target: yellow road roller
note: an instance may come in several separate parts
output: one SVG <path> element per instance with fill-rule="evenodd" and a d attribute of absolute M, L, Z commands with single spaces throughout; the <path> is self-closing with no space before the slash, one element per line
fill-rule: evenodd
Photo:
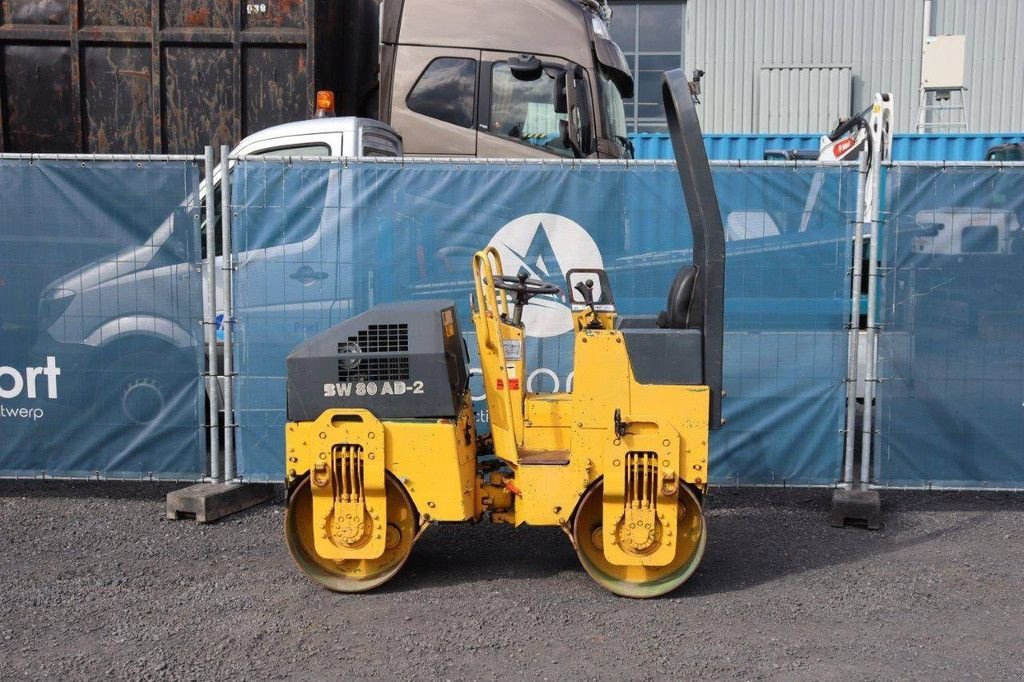
<path fill-rule="evenodd" d="M 472 256 L 473 292 L 470 297 L 491 433 L 478 436 L 469 385 L 468 357 L 452 301 L 381 304 L 301 344 L 287 358 L 288 423 L 286 427 L 287 543 L 296 562 L 312 579 L 332 590 L 357 593 L 379 586 L 400 571 L 417 540 L 432 523 L 481 521 L 560 527 L 568 535 L 585 570 L 601 585 L 617 595 L 642 598 L 662 595 L 688 580 L 700 562 L 707 538 L 701 500 L 707 488 L 709 429 L 720 426 L 725 243 L 719 210 L 688 84 L 679 70 L 663 76 L 664 101 L 693 234 L 692 263 L 682 267 L 669 287 L 666 309 L 658 317 L 636 318 L 617 315 L 611 282 L 603 269 L 570 269 L 564 287 L 504 271 L 497 251 L 489 247 Z M 571 392 L 533 394 L 526 390 L 524 309 L 535 296 L 564 296 L 570 305 L 574 332 L 574 384 Z"/>

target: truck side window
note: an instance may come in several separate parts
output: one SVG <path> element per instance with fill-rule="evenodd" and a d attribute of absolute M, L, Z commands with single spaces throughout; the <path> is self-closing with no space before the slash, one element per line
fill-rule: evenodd
<path fill-rule="evenodd" d="M 408 95 L 407 105 L 411 111 L 462 127 L 469 128 L 473 126 L 477 63 L 474 59 L 443 57 L 435 59 L 428 64 Z"/>
<path fill-rule="evenodd" d="M 391 157 L 398 156 L 399 152 L 395 141 L 391 138 L 368 131 L 364 131 L 363 136 L 363 148 L 361 156 L 366 157 Z"/>
<path fill-rule="evenodd" d="M 573 150 L 562 143 L 560 133 L 559 122 L 566 119 L 566 114 L 555 113 L 555 68 L 546 67 L 540 77 L 533 81 L 525 81 L 515 78 L 506 62 L 497 62 L 492 65 L 491 82 L 492 86 L 488 128 L 490 133 L 566 156 L 573 156 Z"/>

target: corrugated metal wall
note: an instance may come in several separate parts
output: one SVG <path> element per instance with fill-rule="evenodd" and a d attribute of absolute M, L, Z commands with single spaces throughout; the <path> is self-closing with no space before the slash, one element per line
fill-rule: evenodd
<path fill-rule="evenodd" d="M 849 114 L 851 105 L 852 70 L 849 66 L 824 65 L 820 66 L 763 66 L 760 70 L 758 82 L 758 111 L 756 119 L 762 131 L 770 133 L 788 133 L 817 129 L 822 121 L 832 121 Z M 802 102 L 791 97 L 792 92 L 808 93 Z"/>
<path fill-rule="evenodd" d="M 913 132 L 916 127 L 924 14 L 924 0 L 687 0 L 686 69 L 705 69 L 702 121 L 709 132 L 768 132 L 772 124 L 764 119 L 762 102 L 791 100 L 821 121 L 811 129 L 824 129 L 834 123 L 827 101 L 808 85 L 801 92 L 799 79 L 791 79 L 783 92 L 764 93 L 761 74 L 764 67 L 807 66 L 851 67 L 852 73 L 851 94 L 853 111 L 866 107 L 874 91 L 890 91 L 895 94 L 897 131 Z M 1014 131 L 1024 129 L 1024 3 L 1020 0 L 933 0 L 932 33 L 966 33 L 967 41 L 968 120 L 971 131 Z M 799 129 L 791 124 L 783 130 Z"/>

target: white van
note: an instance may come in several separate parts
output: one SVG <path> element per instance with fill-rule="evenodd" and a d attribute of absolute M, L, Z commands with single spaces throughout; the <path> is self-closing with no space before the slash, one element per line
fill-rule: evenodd
<path fill-rule="evenodd" d="M 177 255 L 188 238 L 177 232 L 186 219 L 185 230 L 195 230 L 187 211 L 179 210 L 168 217 L 143 244 L 128 248 L 69 273 L 45 287 L 40 303 L 40 349 L 50 353 L 89 353 L 88 367 L 107 369 L 106 377 L 115 376 L 123 414 L 131 422 L 142 424 L 152 422 L 166 405 L 170 372 L 197 371 L 195 347 L 202 342 L 202 334 L 195 323 L 199 311 L 192 311 L 191 319 L 181 319 L 196 296 L 201 279 L 192 269 L 196 266 Z M 232 151 L 231 156 L 355 158 L 362 157 L 400 156 L 402 152 L 402 138 L 391 127 L 370 118 L 330 117 L 289 123 L 269 128 L 247 137 Z M 309 305 L 311 284 L 323 291 L 321 305 L 338 307 L 336 287 L 326 286 L 332 274 L 295 264 L 304 252 L 319 248 L 320 221 L 335 223 L 338 217 L 323 215 L 308 234 L 293 243 L 236 255 L 240 263 L 255 257 L 296 272 L 271 273 L 271 267 L 262 269 L 275 278 L 264 305 L 273 308 L 299 301 Z M 182 206 L 200 206 L 200 218 L 205 224 L 206 181 L 200 185 L 198 203 L 191 196 Z M 214 197 L 219 212 L 222 168 L 213 171 Z M 339 173 L 331 173 L 330 184 L 337 189 Z M 222 245 L 217 234 L 217 257 Z M 218 310 L 222 308 L 218 286 Z"/>

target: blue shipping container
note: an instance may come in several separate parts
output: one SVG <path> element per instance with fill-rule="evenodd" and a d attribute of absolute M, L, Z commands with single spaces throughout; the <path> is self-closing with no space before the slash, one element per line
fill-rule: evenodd
<path fill-rule="evenodd" d="M 1024 142 L 1024 133 L 965 133 L 961 134 L 898 134 L 894 136 L 892 159 L 896 161 L 983 161 L 987 150 L 993 146 L 1010 142 Z M 705 144 L 709 157 L 714 160 L 762 160 L 766 150 L 817 150 L 821 134 L 705 134 Z M 659 133 L 639 133 L 631 136 L 637 159 L 673 159 L 671 144 L 667 134 Z"/>

